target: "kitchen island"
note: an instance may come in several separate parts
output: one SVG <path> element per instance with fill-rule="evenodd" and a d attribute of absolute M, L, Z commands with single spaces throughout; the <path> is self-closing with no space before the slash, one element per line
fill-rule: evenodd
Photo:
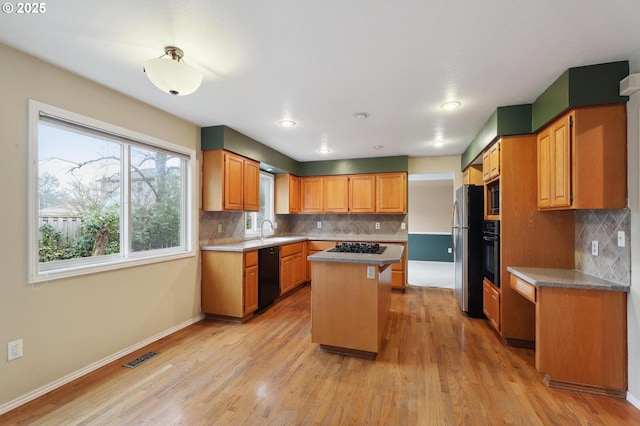
<path fill-rule="evenodd" d="M 382 338 L 389 316 L 391 296 L 391 265 L 401 261 L 404 247 L 400 245 L 388 244 L 382 254 L 332 252 L 327 250 L 309 256 L 308 260 L 312 262 L 312 286 L 311 307 L 312 323 L 311 328 L 312 342 L 320 344 L 321 350 L 370 358 L 375 358 L 381 348 Z"/>

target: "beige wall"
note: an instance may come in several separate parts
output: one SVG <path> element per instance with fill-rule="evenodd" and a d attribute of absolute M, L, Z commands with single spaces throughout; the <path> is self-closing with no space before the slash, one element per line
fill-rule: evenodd
<path fill-rule="evenodd" d="M 462 185 L 461 156 L 441 156 L 439 157 L 410 157 L 409 160 L 408 171 L 409 175 L 424 174 L 432 174 L 453 173 L 454 178 L 453 187 L 455 189 Z"/>
<path fill-rule="evenodd" d="M 2 93 L 0 97 L 0 122 L 2 150 L 0 173 L 3 206 L 0 210 L 0 328 L 0 354 L 4 353 L 8 341 L 24 339 L 24 357 L 8 362 L 5 355 L 0 355 L 0 410 L 25 395 L 101 360 L 199 316 L 200 302 L 198 256 L 151 265 L 134 267 L 50 282 L 33 288 L 27 285 L 27 102 L 30 98 L 83 115 L 198 150 L 200 142 L 200 132 L 197 126 L 0 44 Z"/>
<path fill-rule="evenodd" d="M 409 181 L 408 194 L 408 229 L 409 233 L 451 233 L 451 227 L 453 180 L 425 180 L 423 181 Z"/>

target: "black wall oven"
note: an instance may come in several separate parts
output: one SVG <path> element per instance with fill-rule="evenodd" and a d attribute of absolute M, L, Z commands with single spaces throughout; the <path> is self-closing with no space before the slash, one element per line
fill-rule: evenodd
<path fill-rule="evenodd" d="M 485 220 L 483 223 L 482 259 L 483 265 L 483 276 L 497 287 L 500 287 L 500 221 L 494 220 Z"/>

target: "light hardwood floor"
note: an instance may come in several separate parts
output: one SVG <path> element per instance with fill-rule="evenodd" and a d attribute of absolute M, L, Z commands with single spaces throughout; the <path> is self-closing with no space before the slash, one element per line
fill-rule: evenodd
<path fill-rule="evenodd" d="M 623 400 L 546 388 L 534 366 L 534 351 L 503 346 L 485 321 L 463 317 L 458 309 L 451 290 L 413 287 L 392 295 L 392 312 L 383 348 L 375 361 L 322 352 L 310 340 L 310 286 L 305 287 L 244 325 L 208 320 L 202 321 L 0 417 L 0 424 L 68 425 L 73 424 L 108 425 L 141 424 L 166 425 L 312 425 L 489 425 L 506 424 L 529 425 L 617 425 L 640 424 L 640 412 Z M 122 368 L 122 364 L 148 351 L 159 351 L 159 355 L 133 369 Z"/>

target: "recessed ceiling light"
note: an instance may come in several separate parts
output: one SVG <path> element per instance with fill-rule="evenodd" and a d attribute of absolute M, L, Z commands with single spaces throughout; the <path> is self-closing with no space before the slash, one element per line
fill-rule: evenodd
<path fill-rule="evenodd" d="M 435 140 L 437 141 L 432 142 L 432 145 L 437 148 L 440 148 L 444 146 L 444 141 L 440 140 Z"/>
<path fill-rule="evenodd" d="M 448 101 L 450 102 L 446 102 L 441 105 L 441 108 L 448 111 L 453 110 L 461 106 L 461 102 L 457 101 Z"/>
<path fill-rule="evenodd" d="M 327 147 L 322 147 L 317 151 L 322 154 L 327 154 L 331 152 L 331 150 Z"/>
<path fill-rule="evenodd" d="M 383 148 L 383 146 L 381 145 L 376 145 L 378 146 L 374 146 L 374 149 L 378 150 Z"/>
<path fill-rule="evenodd" d="M 278 122 L 279 125 L 283 127 L 292 127 L 296 125 L 296 122 L 292 120 L 282 120 Z"/>
<path fill-rule="evenodd" d="M 365 112 L 362 112 L 354 114 L 354 117 L 358 119 L 365 119 L 369 117 L 369 113 Z"/>

